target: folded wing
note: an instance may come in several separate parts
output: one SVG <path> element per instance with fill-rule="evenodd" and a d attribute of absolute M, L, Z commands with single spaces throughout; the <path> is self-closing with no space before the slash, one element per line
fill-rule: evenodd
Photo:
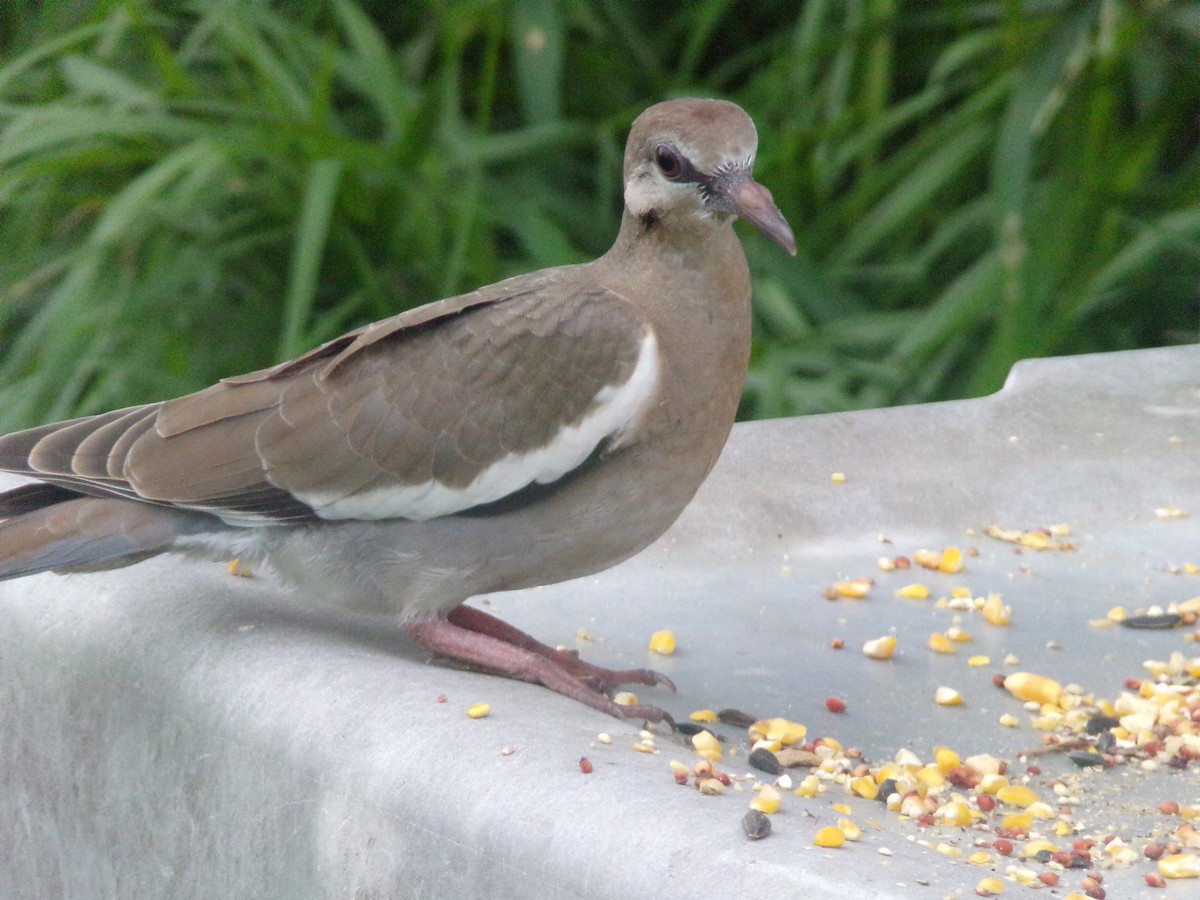
<path fill-rule="evenodd" d="M 635 307 L 613 292 L 534 282 L 450 300 L 364 328 L 281 366 L 233 379 L 179 399 L 38 428 L 0 438 L 0 470 L 29 475 L 62 490 L 27 488 L 7 505 L 0 495 L 0 516 L 20 514 L 40 497 L 50 504 L 78 494 L 121 498 L 210 513 L 233 525 L 277 524 L 318 520 L 407 518 L 423 519 L 460 512 L 504 498 L 533 483 L 552 483 L 585 462 L 593 453 L 631 438 L 641 412 L 656 400 L 659 371 L 655 335 Z"/>

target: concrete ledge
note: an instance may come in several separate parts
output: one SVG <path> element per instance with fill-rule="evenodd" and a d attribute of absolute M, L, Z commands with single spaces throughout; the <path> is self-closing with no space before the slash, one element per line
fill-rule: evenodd
<path fill-rule="evenodd" d="M 232 578 L 223 567 L 159 559 L 117 572 L 73 577 L 42 576 L 0 584 L 0 897 L 252 897 L 257 898 L 530 897 L 846 896 L 903 896 L 928 883 L 931 897 L 971 887 L 985 873 L 910 842 L 914 830 L 873 804 L 859 803 L 856 817 L 881 821 L 859 845 L 833 853 L 811 847 L 812 832 L 832 820 L 827 796 L 806 802 L 788 795 L 769 840 L 749 843 L 739 829 L 747 795 L 707 798 L 675 786 L 665 762 L 693 757 L 678 737 L 659 735 L 657 757 L 632 752 L 639 725 L 616 722 L 539 688 L 436 666 L 388 625 L 290 599 L 266 578 Z M 893 599 L 894 588 L 916 578 L 878 573 L 875 557 L 972 542 L 981 550 L 961 578 L 921 573 L 936 595 L 958 583 L 1002 593 L 1015 610 L 1011 629 L 972 624 L 972 652 L 1021 656 L 1023 666 L 1113 697 L 1146 658 L 1190 651 L 1179 633 L 1087 629 L 1108 607 L 1167 603 L 1200 594 L 1200 582 L 1167 573 L 1167 563 L 1200 562 L 1200 347 L 1022 362 L 1001 394 L 981 400 L 740 425 L 715 473 L 676 528 L 641 556 L 597 578 L 487 598 L 491 610 L 551 643 L 574 645 L 579 627 L 604 640 L 578 644 L 588 659 L 612 665 L 655 665 L 680 684 L 679 696 L 646 689 L 643 697 L 684 718 L 692 708 L 729 706 L 796 719 L 880 759 L 907 745 L 926 758 L 935 744 L 1005 756 L 1037 743 L 1036 733 L 998 727 L 999 712 L 1021 710 L 990 685 L 992 669 L 966 669 L 965 656 L 936 658 L 923 643 L 951 614 Z M 1063 521 L 1073 525 L 1076 553 L 1013 555 L 1013 546 L 963 534 L 992 522 L 1021 529 Z M 1177 781 L 1123 780 L 1102 814 L 1134 829 L 1153 801 L 1188 790 Z M 872 599 L 828 603 L 823 586 L 859 574 L 878 578 Z M 895 629 L 902 649 L 888 664 L 858 654 L 861 641 Z M 649 658 L 645 641 L 659 627 L 675 630 L 682 650 L 670 659 Z M 943 682 L 959 686 L 967 703 L 954 711 L 932 706 L 932 689 Z M 830 715 L 822 701 L 835 692 L 848 700 L 848 714 Z M 470 721 L 463 710 L 476 701 L 493 704 L 490 718 Z M 1192 519 L 1158 520 L 1155 507 L 1190 508 Z M 1142 884 L 1139 869 L 1127 872 L 1130 893 Z M 581 755 L 596 766 L 591 776 L 578 771 Z M 846 638 L 845 652 L 828 649 L 833 636 Z M 599 731 L 612 733 L 612 746 L 594 743 Z M 1105 880 L 1119 896 L 1122 872 Z"/>

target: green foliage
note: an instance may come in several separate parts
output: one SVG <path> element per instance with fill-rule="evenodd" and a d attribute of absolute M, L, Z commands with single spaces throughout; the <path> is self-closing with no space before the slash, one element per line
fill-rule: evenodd
<path fill-rule="evenodd" d="M 181 394 L 223 376 L 276 362 L 360 323 L 518 272 L 590 258 L 606 248 L 616 230 L 623 131 L 641 108 L 670 96 L 697 94 L 737 99 L 757 120 L 763 142 L 756 171 L 794 224 L 802 250 L 795 261 L 747 230 L 746 246 L 755 275 L 756 341 L 743 415 L 761 417 L 964 396 L 995 390 L 1016 358 L 1193 341 L 1200 301 L 1200 4 L 1193 2 L 895 2 L 891 0 L 806 0 L 804 4 L 637 3 L 614 0 L 454 0 L 405 4 L 344 0 L 267 4 L 231 0 L 162 4 L 137 0 L 11 5 L 0 16 L 0 429 Z"/>

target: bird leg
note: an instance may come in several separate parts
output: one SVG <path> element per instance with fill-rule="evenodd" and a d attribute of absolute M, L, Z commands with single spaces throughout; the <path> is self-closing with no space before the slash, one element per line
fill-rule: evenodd
<path fill-rule="evenodd" d="M 471 608 L 459 606 L 446 618 L 421 618 L 404 623 L 404 629 L 417 643 L 436 654 L 465 663 L 471 667 L 541 685 L 619 719 L 645 719 L 649 721 L 675 723 L 667 713 L 657 707 L 646 705 L 625 706 L 614 703 L 604 691 L 596 688 L 592 682 L 598 681 L 605 686 L 633 681 L 649 685 L 662 683 L 673 687 L 668 679 L 648 670 L 612 671 L 584 663 L 574 654 L 555 650 L 487 614 Z"/>

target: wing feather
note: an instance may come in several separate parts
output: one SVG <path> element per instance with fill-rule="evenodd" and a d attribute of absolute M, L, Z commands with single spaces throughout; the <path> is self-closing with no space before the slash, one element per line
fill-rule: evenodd
<path fill-rule="evenodd" d="M 0 470 L 26 474 L 79 493 L 124 497 L 215 514 L 233 524 L 307 521 L 317 518 L 426 518 L 465 510 L 560 477 L 630 428 L 657 393 L 658 362 L 653 332 L 634 305 L 611 291 L 583 288 L 560 274 L 558 280 L 540 272 L 359 329 L 288 363 L 232 379 L 179 399 L 38 428 L 0 438 Z M 58 503 L 64 496 L 51 490 L 43 496 Z"/>

